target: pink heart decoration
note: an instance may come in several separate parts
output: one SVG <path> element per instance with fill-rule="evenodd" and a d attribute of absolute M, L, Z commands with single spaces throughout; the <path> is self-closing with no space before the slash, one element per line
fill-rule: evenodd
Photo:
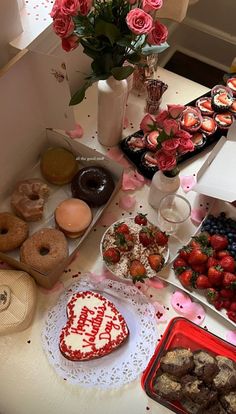
<path fill-rule="evenodd" d="M 127 339 L 129 332 L 127 325 L 123 317 L 117 309 L 114 304 L 100 294 L 89 291 L 75 293 L 68 303 L 66 308 L 68 319 L 66 324 L 62 329 L 60 334 L 59 345 L 61 353 L 68 359 L 74 361 L 80 361 L 89 360 L 107 355 L 117 348 Z"/>
<path fill-rule="evenodd" d="M 190 176 L 180 176 L 180 184 L 184 192 L 188 192 L 189 191 L 193 188 L 196 183 L 196 177 L 192 175 Z"/>
<path fill-rule="evenodd" d="M 78 138 L 82 138 L 82 137 L 84 133 L 82 126 L 80 124 L 76 124 L 76 126 L 74 130 L 69 131 L 65 131 L 68 136 L 73 139 Z"/>
<path fill-rule="evenodd" d="M 228 331 L 226 335 L 226 340 L 230 343 L 234 345 L 236 345 L 236 330 L 234 331 Z"/>
<path fill-rule="evenodd" d="M 130 162 L 125 158 L 123 152 L 119 149 L 121 148 L 116 147 L 112 147 L 108 152 L 107 150 L 107 156 L 111 159 L 117 162 L 123 166 L 125 168 L 130 168 Z"/>
<path fill-rule="evenodd" d="M 190 320 L 197 324 L 201 324 L 205 318 L 206 313 L 204 309 L 200 304 L 193 302 L 192 301 L 190 297 L 185 293 L 183 292 L 178 291 L 174 293 L 173 292 L 171 300 L 171 304 L 175 311 Z"/>
<path fill-rule="evenodd" d="M 135 196 L 127 195 L 121 195 L 119 199 L 119 207 L 124 210 L 129 211 L 133 209 L 136 203 L 136 199 Z"/>

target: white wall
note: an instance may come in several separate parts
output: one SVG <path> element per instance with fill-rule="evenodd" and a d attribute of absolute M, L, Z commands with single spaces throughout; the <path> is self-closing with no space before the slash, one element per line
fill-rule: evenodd
<path fill-rule="evenodd" d="M 10 58 L 10 52 L 9 43 L 22 32 L 22 27 L 19 12 L 17 0 L 0 0 L 0 68 L 6 64 Z"/>

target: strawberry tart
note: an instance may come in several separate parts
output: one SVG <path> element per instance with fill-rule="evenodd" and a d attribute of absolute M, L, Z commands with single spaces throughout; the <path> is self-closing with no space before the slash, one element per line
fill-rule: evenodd
<path fill-rule="evenodd" d="M 129 330 L 123 317 L 117 309 L 114 304 L 100 294 L 90 291 L 83 291 L 73 295 L 67 305 L 67 311 L 68 321 L 61 331 L 59 341 L 59 348 L 64 357 L 72 361 L 86 361 L 104 356 L 112 352 L 124 343 L 127 339 L 129 335 Z"/>

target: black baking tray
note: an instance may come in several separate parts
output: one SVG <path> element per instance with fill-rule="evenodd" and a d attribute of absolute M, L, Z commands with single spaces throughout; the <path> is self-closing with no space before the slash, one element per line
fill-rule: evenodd
<path fill-rule="evenodd" d="M 144 136 L 143 130 L 139 130 L 123 139 L 121 141 L 119 145 L 121 149 L 125 155 L 136 167 L 139 173 L 148 179 L 152 179 L 153 176 L 158 169 L 158 167 L 154 167 L 149 171 L 143 168 L 141 163 L 141 159 L 144 153 L 149 150 L 145 149 L 138 154 L 133 155 L 129 149 L 126 144 L 126 140 L 130 137 L 135 136 Z M 218 128 L 215 133 L 210 136 L 208 136 L 204 144 L 200 147 L 191 152 L 189 152 L 181 156 L 178 160 L 178 164 L 179 164 L 194 157 L 205 150 L 208 147 L 212 145 L 217 143 L 219 139 L 223 136 L 227 136 L 227 130 Z M 187 106 L 195 106 L 196 101 L 202 97 L 211 97 L 211 91 L 208 92 L 185 104 Z"/>

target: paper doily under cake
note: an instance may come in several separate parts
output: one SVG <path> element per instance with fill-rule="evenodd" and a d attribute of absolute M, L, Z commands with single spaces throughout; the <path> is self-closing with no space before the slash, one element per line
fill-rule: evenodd
<path fill-rule="evenodd" d="M 154 352 L 157 342 L 158 335 L 157 330 L 157 324 L 155 318 L 155 310 L 148 300 L 136 287 L 123 284 L 116 281 L 106 280 L 96 284 L 90 282 L 84 279 L 74 283 L 61 295 L 57 303 L 53 308 L 49 310 L 46 316 L 42 333 L 42 340 L 43 348 L 47 356 L 50 363 L 62 378 L 73 384 L 78 384 L 85 387 L 116 388 L 135 380 L 142 372 L 146 367 Z M 63 357 L 59 349 L 59 337 L 61 329 L 67 322 L 66 305 L 72 294 L 77 291 L 93 290 L 98 292 L 112 301 L 124 317 L 128 326 L 130 334 L 128 339 L 125 344 L 110 354 L 92 361 L 74 362 L 70 361 Z"/>

